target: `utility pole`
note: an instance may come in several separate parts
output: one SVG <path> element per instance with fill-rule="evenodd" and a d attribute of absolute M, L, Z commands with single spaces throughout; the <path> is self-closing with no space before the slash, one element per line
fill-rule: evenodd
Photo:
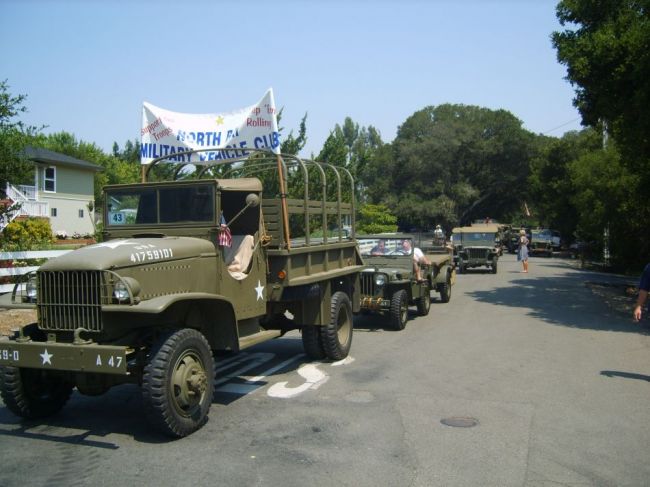
<path fill-rule="evenodd" d="M 606 268 L 610 266 L 610 225 L 608 221 L 603 232 L 603 239 L 604 243 L 603 250 L 603 257 Z M 606 120 L 602 120 L 602 142 L 603 150 L 607 150 L 608 141 L 609 137 L 608 132 L 608 128 Z"/>

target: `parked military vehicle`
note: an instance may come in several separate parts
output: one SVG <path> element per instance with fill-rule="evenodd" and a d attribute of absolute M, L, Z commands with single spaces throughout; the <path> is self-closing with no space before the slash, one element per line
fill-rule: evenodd
<path fill-rule="evenodd" d="M 440 300 L 445 303 L 450 300 L 452 287 L 455 277 L 450 254 L 447 249 L 435 254 L 432 249 L 426 249 L 426 256 L 432 264 L 419 264 L 421 280 L 416 279 L 414 256 L 414 236 L 405 234 L 379 235 L 358 237 L 359 248 L 364 261 L 365 267 L 361 275 L 361 311 L 374 312 L 388 317 L 391 328 L 402 331 L 408 320 L 408 306 L 415 304 L 420 317 L 429 314 L 431 299 L 431 291 L 434 290 L 440 293 Z"/>
<path fill-rule="evenodd" d="M 530 242 L 531 236 L 530 231 L 523 227 L 510 227 L 507 231 L 504 241 L 507 248 L 510 253 L 517 253 L 519 246 L 519 240 L 521 235 L 520 233 L 522 229 L 525 231 L 527 237 Z"/>
<path fill-rule="evenodd" d="M 216 162 L 223 175 L 230 166 L 230 177 L 200 179 L 210 173 L 201 169 L 194 179 L 107 186 L 104 191 L 104 241 L 51 260 L 26 277 L 26 285 L 5 296 L 1 306 L 37 309 L 39 321 L 21 328 L 12 338 L 0 341 L 0 393 L 9 410 L 27 419 L 53 415 L 66 404 L 74 387 L 82 394 L 98 395 L 117 385 L 129 383 L 141 385 L 145 413 L 153 425 L 171 437 L 184 437 L 205 424 L 213 396 L 215 373 L 214 351 L 239 351 L 265 340 L 280 337 L 291 329 L 301 329 L 305 352 L 312 358 L 338 360 L 347 356 L 352 342 L 353 312 L 359 312 L 359 275 L 363 266 L 354 237 L 346 238 L 341 230 L 331 237 L 331 228 L 343 229 L 343 220 L 354 222 L 354 200 L 344 201 L 342 188 L 355 184 L 345 169 L 259 151 L 253 158 Z M 297 198 L 273 197 L 287 194 L 288 167 L 305 182 Z M 270 181 L 279 181 L 278 188 L 264 188 L 259 178 L 246 176 L 271 173 Z M 327 184 L 334 179 L 334 199 L 329 196 Z M 321 180 L 305 184 L 316 173 Z M 317 187 L 316 199 L 307 189 Z"/>
<path fill-rule="evenodd" d="M 493 274 L 497 274 L 500 238 L 500 230 L 497 225 L 489 224 L 478 224 L 466 227 L 457 227 L 452 230 L 452 242 L 454 249 L 454 262 L 460 273 L 466 272 L 468 268 L 484 267 L 488 267 Z"/>
<path fill-rule="evenodd" d="M 531 231 L 531 237 L 529 245 L 529 252 L 531 255 L 542 254 L 548 257 L 552 256 L 553 250 L 553 236 L 551 230 L 543 229 L 535 229 Z"/>

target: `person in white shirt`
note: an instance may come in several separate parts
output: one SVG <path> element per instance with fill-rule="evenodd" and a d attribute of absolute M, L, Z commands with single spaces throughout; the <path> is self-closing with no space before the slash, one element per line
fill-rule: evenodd
<path fill-rule="evenodd" d="M 420 248 L 416 247 L 413 250 L 413 254 L 414 270 L 416 277 L 417 281 L 422 281 L 420 269 L 420 264 L 430 265 L 431 263 L 429 259 L 424 255 Z M 412 246 L 410 239 L 405 239 L 402 243 L 402 249 L 410 255 Z"/>
<path fill-rule="evenodd" d="M 436 227 L 434 231 L 434 236 L 436 240 L 441 241 L 443 240 L 445 236 L 444 232 L 441 227 L 441 225 L 436 225 Z"/>

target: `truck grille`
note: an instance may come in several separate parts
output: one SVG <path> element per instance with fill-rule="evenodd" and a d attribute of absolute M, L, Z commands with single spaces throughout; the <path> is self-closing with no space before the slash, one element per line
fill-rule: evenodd
<path fill-rule="evenodd" d="M 488 249 L 480 249 L 470 248 L 466 250 L 468 250 L 470 260 L 471 259 L 486 259 L 488 254 Z"/>
<path fill-rule="evenodd" d="M 364 296 L 374 296 L 374 273 L 370 272 L 361 272 L 361 294 Z"/>
<path fill-rule="evenodd" d="M 81 327 L 91 331 L 102 331 L 101 304 L 107 304 L 106 293 L 101 293 L 106 287 L 102 271 L 40 271 L 38 275 L 38 303 L 39 325 L 42 329 L 51 330 L 74 330 Z"/>

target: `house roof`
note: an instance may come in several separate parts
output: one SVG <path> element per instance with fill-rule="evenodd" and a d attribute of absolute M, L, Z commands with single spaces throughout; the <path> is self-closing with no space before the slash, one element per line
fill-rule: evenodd
<path fill-rule="evenodd" d="M 104 171 L 103 167 L 97 164 L 75 158 L 46 149 L 33 147 L 30 146 L 25 148 L 24 152 L 28 159 L 38 163 L 52 164 L 89 170 L 97 172 Z"/>

